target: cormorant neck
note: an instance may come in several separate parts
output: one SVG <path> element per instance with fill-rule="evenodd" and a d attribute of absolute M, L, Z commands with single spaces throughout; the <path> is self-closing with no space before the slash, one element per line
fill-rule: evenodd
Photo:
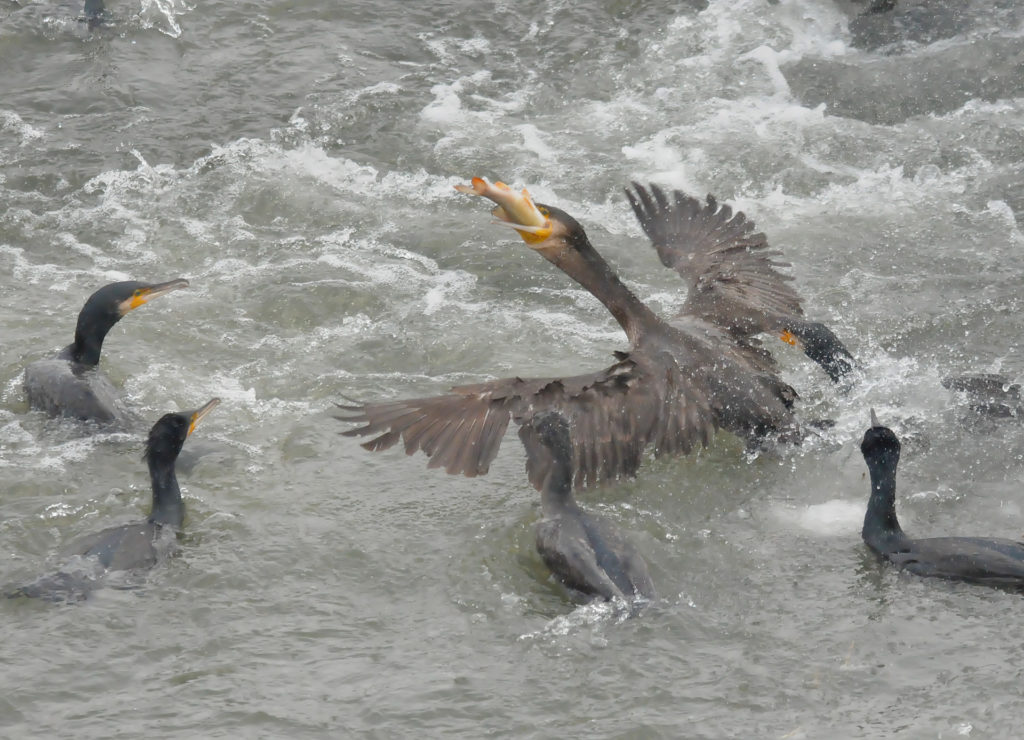
<path fill-rule="evenodd" d="M 103 342 L 110 329 L 116 324 L 120 317 L 115 315 L 102 315 L 89 311 L 87 307 L 80 313 L 76 328 L 74 342 L 70 347 L 70 354 L 73 361 L 79 364 L 91 367 L 98 365 L 100 358 Z"/>
<path fill-rule="evenodd" d="M 571 465 L 565 456 L 556 455 L 541 491 L 541 499 L 542 513 L 546 516 L 552 516 L 563 513 L 567 510 L 574 510 L 578 508 L 572 493 L 572 482 L 573 474 Z"/>
<path fill-rule="evenodd" d="M 149 466 L 153 496 L 152 510 L 148 521 L 155 523 L 180 529 L 182 525 L 184 516 L 184 506 L 174 467 L 174 461 L 158 460 L 149 459 Z"/>
<path fill-rule="evenodd" d="M 897 519 L 895 509 L 896 473 L 898 458 L 886 453 L 868 462 L 872 489 L 863 525 L 862 536 L 866 543 L 878 552 L 887 553 L 898 549 L 907 539 Z"/>
<path fill-rule="evenodd" d="M 620 279 L 604 259 L 590 243 L 584 232 L 580 231 L 571 234 L 572 245 L 551 253 L 543 253 L 550 261 L 579 283 L 606 306 L 625 332 L 631 343 L 635 345 L 642 333 L 648 328 L 663 323 Z"/>

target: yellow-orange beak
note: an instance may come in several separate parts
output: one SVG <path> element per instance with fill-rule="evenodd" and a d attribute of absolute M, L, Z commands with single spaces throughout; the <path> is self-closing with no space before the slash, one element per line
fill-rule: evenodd
<path fill-rule="evenodd" d="M 178 289 L 188 287 L 190 283 L 185 279 L 177 279 L 163 283 L 150 285 L 136 289 L 133 295 L 123 301 L 119 305 L 119 309 L 122 316 L 153 299 L 161 296 Z"/>
<path fill-rule="evenodd" d="M 790 345 L 795 347 L 800 346 L 800 342 L 797 336 L 793 334 L 787 330 L 783 330 L 779 338 L 784 342 Z"/>
<path fill-rule="evenodd" d="M 527 244 L 536 244 L 544 241 L 552 234 L 551 222 L 534 204 L 531 197 L 525 188 L 520 192 L 515 191 L 503 182 L 490 183 L 486 178 L 474 177 L 469 185 L 454 185 L 456 190 L 463 193 L 482 196 L 494 202 L 496 206 L 491 212 L 501 223 L 515 229 Z"/>
<path fill-rule="evenodd" d="M 199 421 L 204 417 L 216 406 L 220 403 L 220 398 L 213 398 L 203 406 L 192 413 L 188 431 L 188 435 L 191 435 Z"/>

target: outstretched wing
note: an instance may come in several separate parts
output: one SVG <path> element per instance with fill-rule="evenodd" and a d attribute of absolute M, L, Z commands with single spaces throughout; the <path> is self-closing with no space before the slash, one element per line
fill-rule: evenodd
<path fill-rule="evenodd" d="M 775 317 L 794 317 L 802 315 L 800 298 L 790 284 L 792 277 L 777 270 L 790 265 L 776 260 L 782 253 L 769 247 L 765 235 L 755 231 L 755 225 L 740 212 L 734 214 L 728 205 L 719 206 L 712 196 L 708 195 L 706 205 L 679 191 L 673 191 L 671 197 L 654 184 L 647 187 L 633 182 L 634 192 L 627 189 L 626 194 L 642 227 L 652 242 L 663 264 L 674 269 L 689 282 L 689 293 L 682 311 L 709 320 L 732 332 L 746 335 L 778 328 Z"/>
<path fill-rule="evenodd" d="M 453 388 L 447 395 L 387 402 L 342 406 L 341 420 L 364 424 L 341 434 L 348 436 L 377 436 L 362 445 L 372 451 L 386 449 L 402 441 L 408 455 L 422 450 L 430 459 L 428 468 L 442 467 L 449 473 L 470 476 L 485 475 L 499 448 L 510 421 L 522 424 L 542 411 L 560 411 L 573 426 L 574 484 L 581 488 L 636 474 L 646 447 L 653 446 L 655 455 L 689 453 L 696 444 L 707 446 L 716 427 L 708 400 L 668 357 L 656 368 L 622 353 L 617 363 L 597 373 L 561 379 L 532 379 L 510 378 Z M 545 455 L 528 455 L 527 472 L 532 485 L 539 487 L 549 471 L 551 460 Z M 653 372 L 664 373 L 664 377 L 652 377 Z"/>

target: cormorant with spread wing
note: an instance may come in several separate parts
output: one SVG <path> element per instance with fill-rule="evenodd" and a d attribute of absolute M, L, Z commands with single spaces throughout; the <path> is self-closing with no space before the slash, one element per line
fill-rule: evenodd
<path fill-rule="evenodd" d="M 797 393 L 779 378 L 775 362 L 752 335 L 772 331 L 797 344 L 836 381 L 853 368 L 853 357 L 826 326 L 803 319 L 799 297 L 789 284 L 792 278 L 776 269 L 786 266 L 750 221 L 709 197 L 705 206 L 678 191 L 668 195 L 656 186 L 635 185 L 628 198 L 663 263 L 677 270 L 691 285 L 681 313 L 669 322 L 657 316 L 627 288 L 591 244 L 580 223 L 562 210 L 533 202 L 527 192 L 517 193 L 505 185 L 474 177 L 472 186 L 456 186 L 461 192 L 482 195 L 498 204 L 492 212 L 500 222 L 516 230 L 528 245 L 591 292 L 612 313 L 630 341 L 630 350 L 616 353 L 616 363 L 598 372 L 563 378 L 523 379 L 516 377 L 457 387 L 442 396 L 344 406 L 342 420 L 364 424 L 342 434 L 375 437 L 363 446 L 378 451 L 402 441 L 409 455 L 420 449 L 431 458 L 428 467 L 444 467 L 449 474 L 485 475 L 511 420 L 521 425 L 542 411 L 558 411 L 568 419 L 573 431 L 574 484 L 579 488 L 635 474 L 648 447 L 658 456 L 689 453 L 696 445 L 707 445 L 719 426 L 751 441 L 770 434 L 799 438 L 792 408 Z M 540 465 L 527 472 L 538 489 L 548 472 Z"/>

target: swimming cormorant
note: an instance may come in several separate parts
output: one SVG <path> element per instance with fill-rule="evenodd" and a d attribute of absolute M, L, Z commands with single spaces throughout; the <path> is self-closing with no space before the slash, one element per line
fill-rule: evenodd
<path fill-rule="evenodd" d="M 104 0 L 85 0 L 84 7 L 84 18 L 90 30 L 104 24 L 109 15 L 104 4 Z"/>
<path fill-rule="evenodd" d="M 1024 542 L 1007 539 L 976 537 L 946 537 L 914 539 L 906 535 L 898 522 L 895 511 L 896 475 L 901 445 L 895 434 L 888 428 L 880 425 L 872 409 L 871 416 L 872 427 L 863 436 L 861 450 L 869 469 L 872 489 L 862 531 L 864 542 L 881 557 L 901 569 L 920 576 L 957 580 L 992 586 L 1016 589 L 1024 588 Z"/>
<path fill-rule="evenodd" d="M 536 526 L 536 547 L 544 562 L 564 585 L 587 594 L 595 594 L 606 600 L 615 598 L 630 600 L 639 597 L 650 600 L 656 595 L 644 561 L 631 543 L 627 541 L 609 520 L 589 514 L 578 506 L 572 494 L 573 466 L 569 424 L 564 416 L 556 412 L 544 412 L 534 416 L 520 428 L 519 435 L 527 452 L 527 468 L 538 466 L 546 472 L 540 486 L 543 519 Z"/>
<path fill-rule="evenodd" d="M 119 401 L 118 393 L 107 377 L 97 368 L 104 339 L 111 328 L 128 312 L 159 296 L 189 285 L 187 280 L 178 279 L 156 284 L 128 281 L 108 284 L 91 295 L 79 314 L 73 343 L 64 348 L 54 357 L 33 362 L 26 368 L 24 382 L 30 406 L 40 409 L 52 416 L 61 416 L 104 423 L 123 420 L 126 415 Z"/>
<path fill-rule="evenodd" d="M 773 433 L 799 439 L 792 408 L 797 393 L 779 378 L 775 361 L 752 335 L 767 331 L 780 333 L 788 342 L 802 342 L 808 355 L 836 379 L 853 369 L 853 358 L 826 326 L 804 320 L 798 297 L 764 238 L 745 217 L 709 197 L 706 206 L 678 191 L 669 196 L 656 186 L 635 185 L 629 200 L 664 264 L 676 268 L 691 284 L 682 312 L 670 321 L 662 320 L 628 289 L 590 243 L 581 225 L 563 210 L 532 202 L 528 194 L 475 177 L 472 186 L 457 186 L 461 191 L 483 195 L 498 204 L 492 212 L 502 223 L 515 229 L 529 246 L 581 284 L 608 308 L 631 342 L 629 352 L 615 352 L 616 363 L 598 372 L 565 378 L 524 379 L 516 377 L 456 387 L 448 395 L 340 407 L 349 414 L 338 418 L 364 425 L 342 433 L 351 436 L 379 435 L 363 445 L 370 450 L 387 449 L 401 440 L 408 454 L 422 449 L 431 459 L 428 465 L 471 476 L 486 474 L 511 419 L 522 425 L 540 411 L 558 410 L 574 427 L 574 482 L 579 487 L 634 474 L 648 446 L 659 456 L 689 453 L 696 444 L 707 445 L 716 428 L 722 427 L 753 442 Z"/>
<path fill-rule="evenodd" d="M 1003 417 L 1024 418 L 1024 399 L 1021 392 L 1021 384 L 1013 382 L 1004 375 L 985 373 L 946 377 L 941 382 L 945 388 L 965 395 L 970 407 L 978 413 L 993 417 Z"/>
<path fill-rule="evenodd" d="M 104 576 L 113 571 L 139 571 L 151 568 L 175 547 L 177 534 L 182 526 L 185 510 L 175 472 L 175 463 L 185 441 L 201 419 L 221 401 L 215 397 L 200 408 L 189 412 L 167 413 L 155 423 L 148 435 L 144 456 L 148 465 L 152 491 L 152 510 L 145 521 L 112 527 L 78 540 L 65 551 L 65 557 L 71 559 L 64 569 L 7 593 L 11 597 L 23 596 L 43 598 L 52 601 L 76 601 L 84 598 L 101 583 Z"/>

